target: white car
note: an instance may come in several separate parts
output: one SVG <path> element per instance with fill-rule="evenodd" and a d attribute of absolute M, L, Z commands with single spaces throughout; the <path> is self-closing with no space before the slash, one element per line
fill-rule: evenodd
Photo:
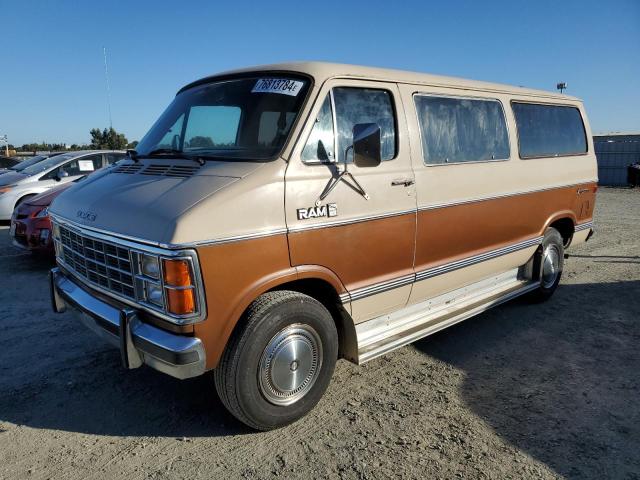
<path fill-rule="evenodd" d="M 15 207 L 21 202 L 34 195 L 42 193 L 58 185 L 75 180 L 105 166 L 112 164 L 126 157 L 126 153 L 121 151 L 104 150 L 100 151 L 77 151 L 54 156 L 36 163 L 18 172 L 14 171 L 0 175 L 0 221 L 10 219 Z"/>

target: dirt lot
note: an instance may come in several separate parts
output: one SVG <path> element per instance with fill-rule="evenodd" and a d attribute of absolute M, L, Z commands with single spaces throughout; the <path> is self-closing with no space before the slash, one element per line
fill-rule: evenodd
<path fill-rule="evenodd" d="M 306 419 L 280 431 L 259 434 L 247 430 L 226 413 L 218 399 L 210 376 L 181 382 L 146 368 L 125 372 L 120 367 L 117 353 L 67 316 L 51 314 L 46 274 L 50 266 L 11 247 L 6 226 L 0 229 L 0 478 L 129 478 L 429 478 L 640 478 L 640 191 L 601 189 L 596 214 L 597 234 L 587 245 L 575 249 L 567 262 L 561 286 L 551 301 L 537 306 L 517 300 L 361 367 L 340 361 L 331 387 L 317 408 Z"/>

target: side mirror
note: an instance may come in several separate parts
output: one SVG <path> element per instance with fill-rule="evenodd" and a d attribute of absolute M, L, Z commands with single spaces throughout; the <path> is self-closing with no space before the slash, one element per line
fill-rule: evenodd
<path fill-rule="evenodd" d="M 62 170 L 59 170 L 55 178 L 57 180 L 55 181 L 60 181 L 64 178 L 68 177 L 69 175 L 66 171 Z"/>
<path fill-rule="evenodd" d="M 363 123 L 354 125 L 353 130 L 353 146 L 354 164 L 359 167 L 377 167 L 381 162 L 381 129 L 377 123 Z"/>

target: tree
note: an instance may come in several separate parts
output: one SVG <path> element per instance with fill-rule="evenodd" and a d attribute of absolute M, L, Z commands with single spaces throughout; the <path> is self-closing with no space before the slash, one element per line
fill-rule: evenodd
<path fill-rule="evenodd" d="M 214 142 L 210 137 L 200 136 L 192 137 L 189 143 L 189 148 L 210 148 L 214 147 Z"/>
<path fill-rule="evenodd" d="M 128 142 L 125 135 L 117 132 L 112 128 L 102 130 L 95 128 L 90 130 L 91 140 L 91 148 L 96 149 L 126 149 Z"/>
<path fill-rule="evenodd" d="M 127 145 L 127 149 L 135 149 L 137 146 L 139 142 L 139 141 L 136 140 L 131 142 Z"/>

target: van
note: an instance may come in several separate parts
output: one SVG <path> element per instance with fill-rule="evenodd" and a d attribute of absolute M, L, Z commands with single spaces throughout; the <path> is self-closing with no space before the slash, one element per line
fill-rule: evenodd
<path fill-rule="evenodd" d="M 78 312 L 80 320 L 119 349 L 123 366 L 131 370 L 145 364 L 182 380 L 209 372 L 224 405 L 239 421 L 263 431 L 289 424 L 309 412 L 325 392 L 339 357 L 359 365 L 523 294 L 535 301 L 547 300 L 559 285 L 567 248 L 585 242 L 593 232 L 592 218 L 597 187 L 597 170 L 590 130 L 582 102 L 566 95 L 467 80 L 384 69 L 322 63 L 295 63 L 257 67 L 214 75 L 185 86 L 126 160 L 95 174 L 60 195 L 50 207 L 58 266 L 50 272 L 54 310 Z"/>

